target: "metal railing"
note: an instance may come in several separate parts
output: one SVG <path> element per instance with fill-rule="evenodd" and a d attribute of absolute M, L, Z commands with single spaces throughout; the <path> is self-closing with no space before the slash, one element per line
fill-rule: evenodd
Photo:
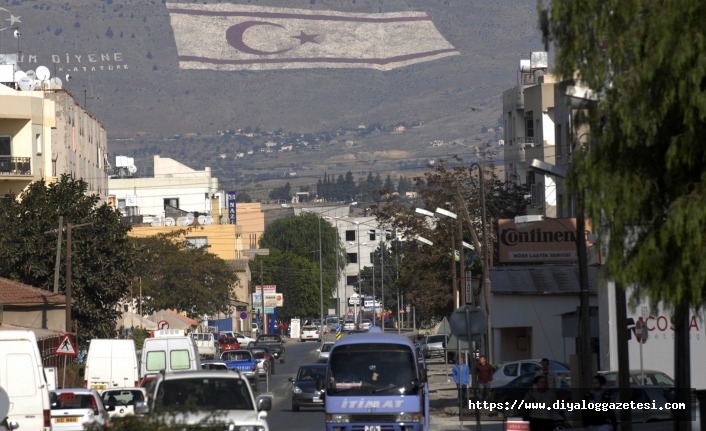
<path fill-rule="evenodd" d="M 30 166 L 31 158 L 29 157 L 22 157 L 0 156 L 0 175 L 31 175 L 31 164 Z"/>
<path fill-rule="evenodd" d="M 534 138 L 532 137 L 517 137 L 516 140 L 517 144 L 521 145 L 528 144 L 533 145 L 534 143 Z"/>

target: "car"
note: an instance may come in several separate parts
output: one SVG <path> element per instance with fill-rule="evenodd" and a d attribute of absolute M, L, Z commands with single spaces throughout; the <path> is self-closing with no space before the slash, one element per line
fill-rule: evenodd
<path fill-rule="evenodd" d="M 358 324 L 358 328 L 364 330 L 369 330 L 372 326 L 372 324 L 371 320 L 367 319 L 363 319 L 359 325 Z"/>
<path fill-rule="evenodd" d="M 652 370 L 643 370 L 642 372 L 638 369 L 629 370 L 629 381 L 630 385 L 640 385 L 641 375 L 644 374 L 645 381 L 643 386 L 653 386 L 674 387 L 675 383 L 673 379 L 663 372 Z M 618 386 L 618 371 L 611 371 L 607 372 L 598 372 L 606 378 L 606 386 Z"/>
<path fill-rule="evenodd" d="M 216 362 L 225 362 L 229 370 L 236 370 L 244 377 L 250 380 L 253 390 L 258 391 L 260 387 L 259 382 L 259 376 L 257 362 L 251 351 L 242 349 L 244 350 L 230 350 L 222 353 L 221 356 L 220 361 L 213 361 Z"/>
<path fill-rule="evenodd" d="M 185 425 L 199 425 L 211 423 L 228 423 L 227 429 L 269 431 L 266 415 L 259 413 L 271 410 L 272 398 L 263 396 L 255 400 L 252 389 L 246 378 L 240 372 L 226 371 L 204 370 L 173 373 L 166 373 L 158 375 L 152 388 L 152 396 L 147 403 L 137 403 L 135 408 L 138 413 L 154 416 L 162 415 L 172 421 Z M 196 411 L 183 412 L 185 405 L 192 406 Z"/>
<path fill-rule="evenodd" d="M 328 362 L 328 357 L 319 357 L 316 362 L 318 364 L 327 364 Z"/>
<path fill-rule="evenodd" d="M 287 379 L 292 383 L 292 411 L 296 412 L 300 411 L 300 407 L 324 407 L 324 400 L 325 390 L 317 390 L 317 380 L 326 380 L 327 364 L 308 364 L 300 366 L 296 377 Z"/>
<path fill-rule="evenodd" d="M 425 358 L 431 358 L 437 356 L 444 357 L 446 343 L 448 343 L 450 336 L 442 334 L 438 334 L 436 335 L 430 335 L 422 339 L 422 344 L 423 354 Z"/>
<path fill-rule="evenodd" d="M 100 394 L 102 401 L 108 412 L 110 418 L 118 417 L 122 417 L 135 414 L 134 407 L 137 401 L 145 401 L 147 398 L 147 390 L 144 388 L 126 387 L 128 388 L 110 388 L 105 390 Z"/>
<path fill-rule="evenodd" d="M 267 362 L 267 366 L 271 375 L 275 375 L 275 360 L 273 355 L 269 351 L 268 347 L 253 347 L 246 349 L 251 351 L 258 363 L 258 372 L 260 377 L 267 375 L 267 369 L 264 367 Z"/>
<path fill-rule="evenodd" d="M 258 336 L 254 347 L 267 347 L 276 360 L 280 360 L 280 363 L 284 363 L 286 350 L 281 336 L 270 334 Z"/>
<path fill-rule="evenodd" d="M 220 357 L 221 351 L 221 347 L 214 334 L 209 332 L 202 333 L 189 333 L 189 336 L 195 341 L 200 357 L 204 359 L 216 359 Z"/>
<path fill-rule="evenodd" d="M 523 374 L 504 385 L 495 387 L 491 389 L 489 402 L 506 403 L 507 406 L 515 405 L 515 401 L 523 400 L 529 391 L 533 388 L 536 372 L 529 372 Z M 568 371 L 557 372 L 561 385 L 557 392 L 557 399 L 566 401 L 571 400 L 571 394 L 570 377 Z M 518 409 L 513 410 L 509 408 L 502 413 L 507 417 L 515 416 L 521 413 Z"/>
<path fill-rule="evenodd" d="M 50 391 L 49 396 L 51 408 L 51 427 L 53 431 L 83 431 L 84 429 L 94 425 L 98 425 L 102 427 L 109 426 L 109 414 L 103 403 L 99 394 L 96 389 L 78 388 L 60 389 Z"/>
<path fill-rule="evenodd" d="M 83 387 L 88 388 L 100 390 L 117 387 L 139 387 L 139 374 L 138 361 L 134 341 L 129 339 L 94 339 L 90 341 L 85 367 Z"/>
<path fill-rule="evenodd" d="M 319 352 L 318 358 L 328 358 L 331 350 L 333 346 L 336 343 L 332 342 L 324 342 L 321 347 L 321 348 L 316 350 Z"/>
<path fill-rule="evenodd" d="M 352 320 L 346 320 L 343 325 L 342 328 L 344 331 L 354 330 L 356 329 L 356 325 L 354 321 Z"/>
<path fill-rule="evenodd" d="M 673 420 L 674 411 L 666 408 L 664 408 L 665 404 L 675 402 L 675 396 L 673 388 L 658 386 L 634 386 L 630 385 L 630 401 L 637 403 L 647 403 L 656 406 L 656 408 L 644 409 L 632 409 L 632 421 L 642 423 Z M 605 388 L 611 402 L 621 402 L 619 394 L 620 390 L 616 387 Z M 616 417 L 620 418 L 620 412 L 615 410 Z M 694 412 L 692 400 L 692 413 Z"/>
<path fill-rule="evenodd" d="M 241 344 L 237 338 L 225 337 L 220 337 L 218 341 L 221 351 L 234 350 L 238 350 L 241 348 Z"/>
<path fill-rule="evenodd" d="M 367 333 L 367 330 L 363 330 L 357 329 L 356 330 L 352 330 L 347 332 L 346 334 L 349 335 L 356 334 L 360 334 Z"/>
<path fill-rule="evenodd" d="M 233 331 L 223 331 L 220 333 L 221 337 L 236 338 L 241 346 L 250 347 L 254 346 L 256 338 L 247 337 L 241 333 Z"/>
<path fill-rule="evenodd" d="M 314 326 L 305 326 L 301 328 L 300 342 L 311 341 L 321 341 L 321 336 L 320 332 L 318 328 Z"/>
<path fill-rule="evenodd" d="M 497 387 L 505 385 L 519 376 L 530 372 L 535 373 L 541 369 L 541 359 L 527 359 L 525 360 L 509 361 L 501 364 L 501 366 L 494 372 L 491 384 L 491 388 Z M 557 361 L 549 360 L 549 368 L 557 372 L 564 371 L 569 371 L 568 365 Z"/>
<path fill-rule="evenodd" d="M 251 334 L 255 339 L 259 335 L 261 331 L 258 323 L 252 323 L 251 326 Z"/>
<path fill-rule="evenodd" d="M 207 361 L 202 361 L 201 365 L 201 369 L 204 370 L 228 370 L 228 366 L 225 362 L 217 360 L 205 360 Z"/>

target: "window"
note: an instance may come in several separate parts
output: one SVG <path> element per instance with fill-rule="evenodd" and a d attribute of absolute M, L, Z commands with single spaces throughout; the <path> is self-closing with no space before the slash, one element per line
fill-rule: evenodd
<path fill-rule="evenodd" d="M 347 230 L 346 233 L 346 241 L 355 241 L 356 239 L 356 231 L 354 230 Z"/>
<path fill-rule="evenodd" d="M 202 248 L 207 248 L 207 237 L 187 237 L 185 238 L 189 248 L 197 249 Z"/>
<path fill-rule="evenodd" d="M 164 351 L 153 351 L 147 353 L 147 357 L 146 366 L 147 371 L 160 371 L 166 369 L 166 355 Z"/>
<path fill-rule="evenodd" d="M 174 208 L 179 208 L 179 198 L 164 198 L 164 208 L 166 211 L 166 207 L 169 206 L 173 207 Z"/>
<path fill-rule="evenodd" d="M 535 131 L 536 129 L 536 134 L 537 140 L 536 138 L 535 142 L 541 142 L 542 140 L 542 135 L 541 120 L 539 119 L 537 120 L 536 121 L 536 126 Z"/>
<path fill-rule="evenodd" d="M 376 253 L 372 252 L 370 254 L 370 261 L 372 264 L 375 260 L 375 254 Z"/>
<path fill-rule="evenodd" d="M 565 133 L 566 137 L 565 141 L 568 149 L 567 154 L 572 154 L 572 147 L 570 139 L 570 132 L 569 123 L 566 123 L 565 126 Z"/>
<path fill-rule="evenodd" d="M 535 373 L 540 370 L 541 370 L 541 366 L 538 365 L 534 363 L 522 363 L 521 366 L 521 374 L 530 373 Z"/>
<path fill-rule="evenodd" d="M 536 182 L 535 177 L 535 173 L 533 172 L 529 172 L 527 176 L 527 185 L 530 186 L 535 184 Z"/>
<path fill-rule="evenodd" d="M 41 154 L 42 152 L 41 134 L 36 134 L 35 136 L 36 146 L 36 150 L 37 154 Z"/>
<path fill-rule="evenodd" d="M 3 136 L 0 136 L 0 156 L 11 156 L 12 154 L 12 137 L 7 135 Z"/>
<path fill-rule="evenodd" d="M 530 138 L 534 137 L 534 128 L 533 121 L 532 117 L 530 117 L 526 119 L 526 128 L 525 133 L 526 137 Z"/>
<path fill-rule="evenodd" d="M 563 194 L 559 194 L 557 197 L 557 203 L 556 214 L 557 218 L 562 218 L 563 216 Z"/>
<path fill-rule="evenodd" d="M 56 177 L 57 167 L 57 160 L 52 160 L 52 176 Z"/>
<path fill-rule="evenodd" d="M 354 286 L 358 284 L 358 276 L 347 276 L 346 279 L 346 284 L 352 286 Z"/>
<path fill-rule="evenodd" d="M 557 157 L 562 155 L 562 128 L 560 124 L 558 124 L 557 126 L 556 124 L 555 141 L 555 149 Z"/>
<path fill-rule="evenodd" d="M 348 253 L 349 262 L 352 263 L 358 263 L 358 254 L 356 253 Z"/>
<path fill-rule="evenodd" d="M 517 376 L 518 366 L 520 364 L 514 363 L 511 364 L 508 364 L 504 366 L 503 371 L 504 375 L 509 376 Z"/>
<path fill-rule="evenodd" d="M 370 242 L 371 241 L 375 241 L 376 239 L 376 235 L 375 231 L 368 231 L 369 235 Z"/>
<path fill-rule="evenodd" d="M 118 199 L 118 209 L 122 212 L 120 213 L 126 214 L 127 212 L 126 199 Z"/>
<path fill-rule="evenodd" d="M 187 350 L 171 350 L 170 353 L 170 366 L 172 370 L 188 370 L 190 367 L 190 361 L 189 354 Z"/>

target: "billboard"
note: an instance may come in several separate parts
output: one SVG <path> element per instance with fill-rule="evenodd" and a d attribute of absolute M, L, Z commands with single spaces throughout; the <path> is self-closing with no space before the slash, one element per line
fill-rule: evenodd
<path fill-rule="evenodd" d="M 498 221 L 499 263 L 569 262 L 578 262 L 576 247 L 576 218 L 570 218 L 560 219 L 546 218 L 542 221 L 533 223 L 529 226 L 520 228 L 516 225 L 513 219 L 502 219 Z M 585 221 L 586 237 L 591 233 L 591 224 L 589 219 Z M 586 241 L 587 249 L 592 245 Z"/>
<path fill-rule="evenodd" d="M 237 202 L 236 191 L 229 191 L 227 194 L 228 217 L 230 224 L 237 224 L 236 210 Z"/>

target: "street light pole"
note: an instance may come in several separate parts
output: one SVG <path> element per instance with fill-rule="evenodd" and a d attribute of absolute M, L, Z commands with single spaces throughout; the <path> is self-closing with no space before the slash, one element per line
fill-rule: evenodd
<path fill-rule="evenodd" d="M 381 255 L 381 314 L 382 312 L 381 326 L 382 332 L 385 332 L 385 312 L 386 314 L 384 299 L 384 232 L 381 228 L 381 239 L 380 243 Z"/>
<path fill-rule="evenodd" d="M 319 247 L 319 259 L 320 281 L 320 326 L 319 330 L 323 332 L 324 320 L 323 295 L 323 286 L 322 279 L 323 281 L 322 272 L 322 251 L 321 228 L 321 218 L 319 215 L 318 220 L 318 225 Z M 322 341 L 323 339 L 323 333 L 322 335 Z"/>
<path fill-rule="evenodd" d="M 358 221 L 357 226 L 358 251 L 357 259 L 358 263 L 358 288 L 359 286 L 358 295 L 358 300 L 359 302 L 362 292 L 362 286 L 361 284 L 362 280 L 361 265 L 360 242 L 360 224 Z M 357 325 L 358 321 L 358 316 L 356 312 L 355 320 Z M 363 304 L 358 304 L 364 306 L 364 296 L 363 299 Z"/>

